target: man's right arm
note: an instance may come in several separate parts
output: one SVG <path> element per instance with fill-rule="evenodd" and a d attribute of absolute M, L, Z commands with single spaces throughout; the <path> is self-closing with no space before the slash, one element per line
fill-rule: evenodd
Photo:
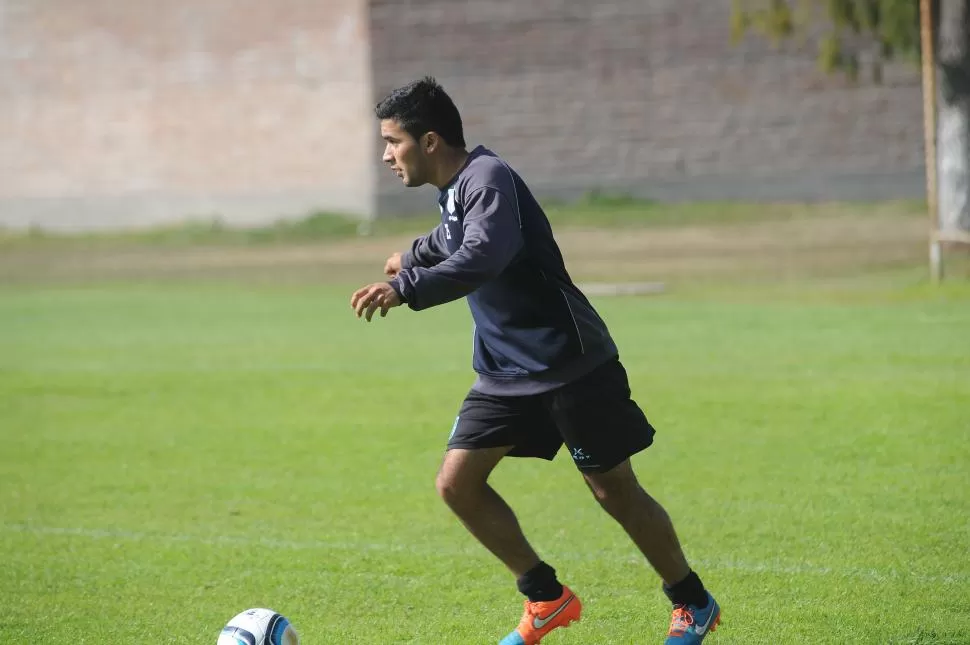
<path fill-rule="evenodd" d="M 435 266 L 446 259 L 451 255 L 447 247 L 444 228 L 440 223 L 427 235 L 417 238 L 412 244 L 411 248 L 402 254 L 401 259 L 403 269 L 418 267 L 430 268 Z"/>

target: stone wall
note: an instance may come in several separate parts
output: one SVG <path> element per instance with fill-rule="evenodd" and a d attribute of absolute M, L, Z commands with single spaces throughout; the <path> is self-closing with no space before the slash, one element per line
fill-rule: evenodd
<path fill-rule="evenodd" d="M 918 71 L 902 65 L 889 70 L 882 86 L 863 79 L 858 86 L 817 71 L 814 46 L 789 44 L 778 50 L 756 38 L 733 47 L 729 37 L 730 0 L 233 0 L 130 0 L 0 0 L 0 226 L 72 229 L 142 226 L 217 215 L 232 224 L 257 224 L 323 209 L 365 215 L 434 211 L 431 189 L 405 190 L 382 165 L 373 104 L 390 89 L 428 73 L 438 77 L 460 105 L 470 144 L 482 143 L 508 158 L 539 194 L 571 198 L 596 188 L 660 199 L 871 199 L 923 195 L 922 117 Z"/>
<path fill-rule="evenodd" d="M 574 196 L 597 187 L 664 199 L 811 199 L 921 196 L 923 189 L 922 111 L 918 69 L 901 66 L 888 70 L 882 86 L 862 78 L 859 87 L 817 71 L 814 44 L 786 45 L 779 51 L 755 37 L 735 46 L 730 43 L 730 0 L 529 0 L 479 0 L 471 3 L 448 0 L 371 0 L 371 20 L 375 95 L 427 73 L 438 77 L 463 111 L 469 144 L 482 143 L 506 157 L 540 193 Z M 402 195 L 392 175 L 379 173 L 379 191 L 384 211 L 419 205 L 414 195 Z"/>

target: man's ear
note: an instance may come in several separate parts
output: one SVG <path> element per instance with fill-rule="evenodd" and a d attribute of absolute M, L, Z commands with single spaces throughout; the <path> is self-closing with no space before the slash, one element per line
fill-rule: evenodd
<path fill-rule="evenodd" d="M 431 154 L 440 147 L 441 139 L 439 135 L 435 132 L 431 131 L 422 135 L 421 142 L 422 151 L 426 154 Z"/>

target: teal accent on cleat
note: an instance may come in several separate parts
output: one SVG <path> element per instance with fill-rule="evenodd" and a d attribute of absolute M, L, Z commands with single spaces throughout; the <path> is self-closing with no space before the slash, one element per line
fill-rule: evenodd
<path fill-rule="evenodd" d="M 664 645 L 700 645 L 706 636 L 715 630 L 721 618 L 721 610 L 717 602 L 709 592 L 707 606 L 701 608 L 690 605 L 675 605 L 668 634 Z"/>
<path fill-rule="evenodd" d="M 517 630 L 512 632 L 500 641 L 499 645 L 524 645 L 525 642 Z"/>

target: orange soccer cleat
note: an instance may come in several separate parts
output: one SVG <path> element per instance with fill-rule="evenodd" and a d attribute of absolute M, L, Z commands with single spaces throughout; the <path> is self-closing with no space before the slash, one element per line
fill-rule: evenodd
<path fill-rule="evenodd" d="M 563 593 L 557 600 L 533 602 L 525 600 L 525 612 L 517 628 L 503 639 L 498 645 L 536 645 L 551 631 L 560 627 L 565 627 L 574 621 L 579 621 L 582 608 L 581 600 L 567 587 L 563 586 Z"/>

